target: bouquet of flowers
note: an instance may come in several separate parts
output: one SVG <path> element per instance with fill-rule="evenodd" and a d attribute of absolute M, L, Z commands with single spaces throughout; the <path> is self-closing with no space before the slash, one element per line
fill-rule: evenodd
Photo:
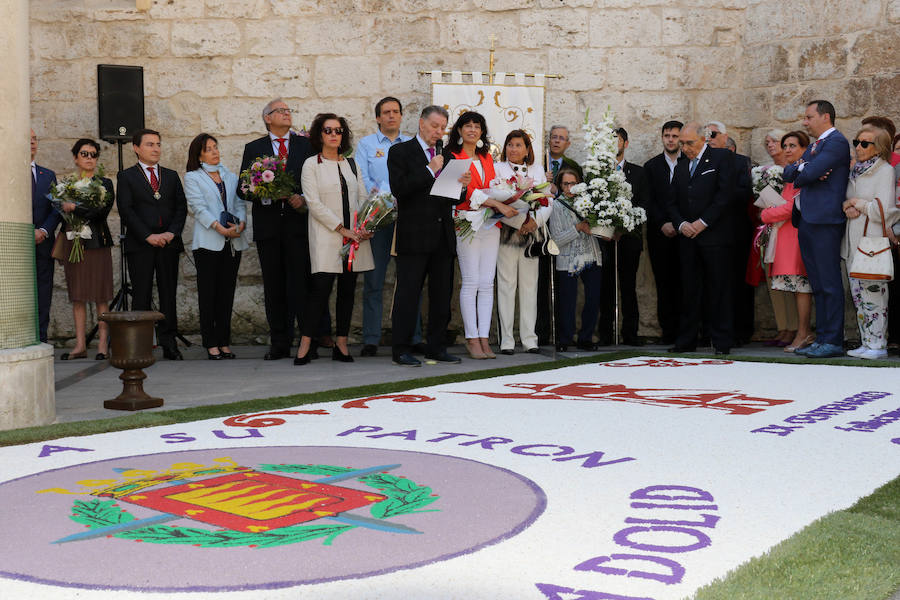
<path fill-rule="evenodd" d="M 782 205 L 786 201 L 781 197 L 781 193 L 784 188 L 783 173 L 782 167 L 775 165 L 764 165 L 755 167 L 751 169 L 753 192 L 756 199 L 754 205 L 760 208 L 765 208 Z"/>
<path fill-rule="evenodd" d="M 62 204 L 68 202 L 84 208 L 102 208 L 105 204 L 107 192 L 101 181 L 105 171 L 102 166 L 98 166 L 94 177 L 83 177 L 79 174 L 72 174 L 59 181 L 50 191 L 51 202 L 56 210 L 61 214 L 63 221 L 67 224 L 66 238 L 72 242 L 72 247 L 68 259 L 72 263 L 82 262 L 84 255 L 82 239 L 92 239 L 92 233 L 86 219 L 72 212 L 67 212 L 62 209 Z"/>
<path fill-rule="evenodd" d="M 360 208 L 353 216 L 354 225 L 353 229 L 357 234 L 364 231 L 372 233 L 395 222 L 397 214 L 396 207 L 396 200 L 390 192 L 382 192 L 374 190 Z M 348 259 L 348 270 L 352 270 L 352 265 L 359 246 L 359 242 L 345 237 L 341 252 L 341 256 Z"/>
<path fill-rule="evenodd" d="M 286 159 L 281 159 L 275 156 L 263 156 L 255 159 L 253 163 L 240 174 L 241 191 L 245 194 L 260 200 L 263 205 L 269 205 L 273 199 L 280 199 L 290 197 L 295 191 L 295 180 L 286 170 Z"/>
<path fill-rule="evenodd" d="M 585 181 L 572 187 L 570 191 L 575 195 L 572 205 L 576 213 L 583 219 L 590 223 L 594 236 L 611 237 L 616 232 L 630 232 L 647 220 L 645 209 L 632 205 L 632 190 L 622 171 L 616 169 L 618 148 L 613 116 L 608 108 L 600 124 L 590 124 L 587 114 L 583 128 L 588 148 L 588 157 L 583 166 Z"/>
<path fill-rule="evenodd" d="M 550 198 L 549 190 L 550 184 L 545 182 L 535 186 L 532 178 L 513 176 L 506 180 L 497 177 L 491 181 L 488 188 L 474 191 L 469 203 L 473 210 L 455 210 L 454 222 L 457 234 L 462 240 L 468 240 L 480 228 L 493 226 L 499 221 L 517 229 L 526 221 L 529 212 L 536 210 L 538 206 L 547 206 Z M 499 214 L 491 208 L 481 208 L 485 199 L 494 199 L 516 208 L 519 213 L 513 217 L 506 217 Z"/>

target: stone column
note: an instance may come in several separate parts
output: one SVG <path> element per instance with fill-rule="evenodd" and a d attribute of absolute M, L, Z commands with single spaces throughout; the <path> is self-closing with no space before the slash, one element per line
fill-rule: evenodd
<path fill-rule="evenodd" d="M 34 232 L 31 215 L 30 153 L 29 0 L 0 0 L 0 56 L 4 57 L 4 75 L 0 80 L 0 140 L 6 140 L 0 147 L 0 430 L 51 423 L 55 417 L 55 402 L 53 350 L 50 345 L 38 343 L 34 246 Z"/>

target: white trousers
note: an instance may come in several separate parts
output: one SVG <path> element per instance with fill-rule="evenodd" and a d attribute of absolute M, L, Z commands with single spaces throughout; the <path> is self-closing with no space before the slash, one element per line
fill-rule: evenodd
<path fill-rule="evenodd" d="M 539 260 L 535 258 L 525 258 L 524 247 L 505 244 L 500 244 L 497 264 L 498 300 L 498 311 L 501 334 L 500 349 L 513 349 L 515 345 L 513 329 L 515 316 L 516 293 L 518 289 L 519 307 L 519 335 L 522 345 L 527 350 L 538 346 L 535 330 L 537 311 L 537 292 L 539 272 Z"/>
<path fill-rule="evenodd" d="M 496 270 L 499 244 L 499 228 L 493 227 L 486 230 L 480 230 L 468 241 L 457 238 L 457 251 L 461 277 L 460 298 L 460 309 L 464 324 L 466 338 L 489 338 L 493 306 L 493 289 Z"/>

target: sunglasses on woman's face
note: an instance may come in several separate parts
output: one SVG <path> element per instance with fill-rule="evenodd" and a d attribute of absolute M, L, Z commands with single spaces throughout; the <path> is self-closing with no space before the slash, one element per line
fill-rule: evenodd
<path fill-rule="evenodd" d="M 874 142 L 867 141 L 863 140 L 855 139 L 852 141 L 853 147 L 862 146 L 863 149 L 867 149 L 869 146 L 873 146 Z"/>
<path fill-rule="evenodd" d="M 98 158 L 99 154 L 98 152 L 91 152 L 85 151 L 81 150 L 83 151 L 79 151 L 79 156 L 83 158 L 91 158 L 95 159 Z"/>
<path fill-rule="evenodd" d="M 342 127 L 323 127 L 323 133 L 327 135 L 331 135 L 333 134 L 338 135 L 342 135 L 344 131 Z"/>

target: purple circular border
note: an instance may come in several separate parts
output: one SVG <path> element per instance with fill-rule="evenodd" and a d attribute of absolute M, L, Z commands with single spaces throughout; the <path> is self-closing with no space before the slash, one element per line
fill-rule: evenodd
<path fill-rule="evenodd" d="M 410 570 L 472 553 L 515 536 L 531 526 L 546 509 L 547 499 L 543 490 L 532 480 L 508 469 L 479 461 L 450 455 L 384 448 L 353 446 L 320 446 L 329 448 L 360 450 L 373 450 L 437 456 L 483 465 L 510 475 L 521 481 L 535 493 L 537 504 L 527 518 L 506 533 L 464 550 L 401 566 L 351 575 L 300 581 L 280 581 L 257 585 L 248 585 L 221 587 L 204 586 L 182 587 L 157 587 L 101 586 L 59 581 L 0 571 L 0 577 L 16 580 L 60 587 L 93 590 L 175 593 L 180 592 L 222 592 L 279 589 L 304 585 L 312 585 L 337 581 L 360 579 L 406 570 Z M 117 459 L 137 458 L 175 454 L 232 449 L 300 448 L 320 447 L 314 446 L 237 446 L 231 447 L 208 448 L 113 457 L 39 472 L 3 482 L 2 485 L 50 473 Z"/>

